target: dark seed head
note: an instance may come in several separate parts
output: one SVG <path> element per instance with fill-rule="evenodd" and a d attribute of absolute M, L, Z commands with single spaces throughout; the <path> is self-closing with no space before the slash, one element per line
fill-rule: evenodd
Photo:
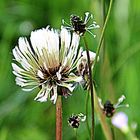
<path fill-rule="evenodd" d="M 84 35 L 84 34 L 86 30 L 86 25 L 83 20 L 78 17 L 80 16 L 72 15 L 71 14 L 70 20 L 75 32 L 80 35 Z"/>
<path fill-rule="evenodd" d="M 108 100 L 107 100 L 104 105 L 104 109 L 103 110 L 106 116 L 108 117 L 112 117 L 115 111 L 115 107 L 114 109 L 113 104 L 110 104 L 112 103 Z"/>
<path fill-rule="evenodd" d="M 69 125 L 74 128 L 78 128 L 80 123 L 79 124 L 80 120 L 79 118 L 76 114 L 75 116 L 71 116 L 68 120 Z"/>

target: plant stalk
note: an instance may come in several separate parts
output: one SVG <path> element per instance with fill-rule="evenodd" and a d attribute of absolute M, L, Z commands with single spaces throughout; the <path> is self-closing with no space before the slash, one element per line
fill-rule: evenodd
<path fill-rule="evenodd" d="M 77 140 L 77 128 L 74 129 L 75 135 L 75 140 Z"/>
<path fill-rule="evenodd" d="M 100 106 L 98 100 L 98 99 L 95 88 L 93 87 L 94 92 L 95 106 L 95 110 L 97 114 L 101 124 L 104 134 L 106 138 L 106 140 L 114 140 L 112 138 L 112 134 L 110 129 L 106 121 L 106 117 L 103 113 L 103 111 Z"/>
<path fill-rule="evenodd" d="M 88 114 L 88 107 L 89 97 L 89 93 L 85 96 L 87 96 L 86 99 L 86 105 L 85 103 L 86 109 L 86 124 L 89 135 L 90 137 L 90 129 L 88 119 L 89 119 Z"/>
<path fill-rule="evenodd" d="M 83 37 L 86 50 L 88 63 L 89 72 L 89 76 L 90 84 L 89 82 L 90 86 L 91 98 L 91 102 L 92 116 L 91 125 L 92 123 L 91 134 L 91 140 L 94 140 L 94 97 L 93 86 L 92 73 L 90 62 L 90 58 L 88 46 L 86 41 L 85 37 Z"/>
<path fill-rule="evenodd" d="M 97 59 L 99 55 L 101 49 L 103 38 L 104 40 L 104 35 L 105 31 L 108 21 L 108 20 L 110 16 L 112 6 L 113 0 L 110 0 L 110 2 L 107 14 L 104 24 L 101 34 L 98 46 L 96 51 L 96 55 L 93 65 L 94 69 L 93 70 L 94 73 L 93 74 L 96 72 L 94 71 L 97 61 Z"/>
<path fill-rule="evenodd" d="M 56 140 L 62 140 L 62 100 L 60 94 L 57 99 L 56 106 Z"/>
<path fill-rule="evenodd" d="M 85 45 L 87 56 L 89 71 L 90 86 L 91 96 L 91 100 L 92 116 L 92 123 L 91 136 L 91 140 L 94 140 L 94 95 L 93 86 L 92 73 L 90 63 L 90 58 L 88 46 L 86 41 L 85 37 L 83 37 Z M 97 59 L 99 55 L 102 44 L 103 38 L 104 38 L 104 34 L 107 24 L 111 11 L 113 0 L 110 0 L 110 2 L 106 18 L 104 24 L 101 34 L 101 35 L 98 46 L 96 52 L 96 56 L 93 64 L 94 70 L 97 62 Z M 106 131 L 105 128 L 109 129 L 108 128 L 107 125 L 105 121 L 105 120 L 101 114 L 100 112 L 101 121 L 106 125 L 102 125 L 104 131 Z M 107 140 L 111 140 L 112 138 L 108 129 L 108 133 L 104 132 L 106 137 L 107 138 L 109 139 Z M 95 100 L 96 101 L 96 107 L 98 108 L 97 110 L 98 112 L 99 106 L 97 104 L 98 104 L 97 101 L 97 96 Z M 92 71 L 95 72 L 95 70 Z M 100 111 L 101 113 L 101 110 Z"/>
<path fill-rule="evenodd" d="M 110 128 L 109 128 L 107 123 L 106 122 L 105 117 L 102 111 L 98 102 L 98 98 L 94 87 L 93 85 L 94 94 L 95 106 L 95 111 L 96 111 L 101 123 L 102 128 L 105 136 L 107 140 L 112 140 L 112 134 Z M 93 70 L 93 77 L 94 77 L 96 62 L 97 64 L 97 59 L 99 55 L 102 45 L 102 44 L 104 37 L 105 30 L 110 16 L 112 6 L 113 0 L 110 0 L 109 8 L 108 9 L 106 19 L 104 16 L 104 20 L 105 19 L 103 28 L 101 34 L 98 46 L 97 45 L 96 55 L 93 65 L 94 69 Z M 104 6 L 103 4 L 104 7 L 105 5 L 105 1 L 103 1 Z M 105 10 L 104 8 L 103 10 Z"/>

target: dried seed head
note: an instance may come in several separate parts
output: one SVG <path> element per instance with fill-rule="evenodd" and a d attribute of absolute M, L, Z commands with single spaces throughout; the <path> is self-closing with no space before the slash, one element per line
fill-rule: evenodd
<path fill-rule="evenodd" d="M 86 22 L 85 24 L 83 20 L 78 17 L 80 16 L 72 15 L 71 14 L 70 19 L 71 23 L 73 28 L 76 33 L 80 35 L 84 35 L 84 34 L 86 30 Z"/>
<path fill-rule="evenodd" d="M 69 125 L 73 128 L 78 128 L 80 124 L 80 122 L 84 122 L 86 120 L 86 116 L 84 114 L 80 113 L 75 115 L 73 113 L 73 115 L 69 117 L 68 122 Z"/>
<path fill-rule="evenodd" d="M 89 26 L 87 25 L 89 21 L 89 20 L 93 18 L 92 14 L 91 14 L 88 12 L 86 12 L 85 15 L 84 19 L 83 19 L 76 15 L 71 15 L 70 18 L 70 24 L 67 23 L 63 20 L 62 19 L 62 23 L 67 25 L 66 28 L 77 33 L 78 35 L 82 36 L 84 35 L 86 31 L 90 33 L 92 36 L 96 37 L 96 35 L 95 35 L 91 32 L 89 31 L 92 29 L 94 29 L 99 28 L 99 24 L 98 26 L 94 20 Z"/>
<path fill-rule="evenodd" d="M 68 124 L 73 128 L 78 128 L 80 123 L 80 118 L 76 115 L 71 116 L 68 120 Z"/>
<path fill-rule="evenodd" d="M 104 105 L 103 111 L 107 117 L 112 117 L 115 111 L 115 108 L 114 108 L 112 103 L 108 100 L 107 100 Z"/>
<path fill-rule="evenodd" d="M 125 97 L 123 94 L 118 100 L 119 101 L 115 104 L 111 103 L 110 99 L 109 101 L 108 99 L 103 106 L 102 101 L 100 98 L 98 98 L 99 104 L 101 108 L 103 111 L 103 112 L 106 116 L 107 117 L 112 117 L 114 114 L 117 108 L 122 107 L 129 107 L 129 105 L 127 104 L 123 105 L 125 104 L 119 105 L 124 101 Z"/>

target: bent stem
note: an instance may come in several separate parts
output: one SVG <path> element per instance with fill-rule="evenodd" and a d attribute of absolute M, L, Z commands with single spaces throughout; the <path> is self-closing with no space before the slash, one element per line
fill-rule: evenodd
<path fill-rule="evenodd" d="M 56 140 L 62 140 L 62 105 L 61 96 L 59 95 L 57 99 L 56 106 Z"/>
<path fill-rule="evenodd" d="M 95 104 L 95 110 L 100 120 L 101 125 L 105 136 L 107 140 L 112 140 L 112 134 L 110 129 L 106 121 L 105 116 L 102 111 L 102 109 L 101 109 L 99 104 L 98 99 L 95 88 L 94 87 L 93 85 L 94 94 Z M 102 30 L 98 46 L 97 45 L 96 55 L 93 65 L 94 69 L 93 70 L 93 75 L 94 77 L 96 62 L 97 64 L 97 59 L 99 55 L 102 45 L 102 44 L 104 37 L 105 30 L 107 25 L 108 21 L 111 11 L 113 0 L 110 0 L 110 2 L 106 18 L 105 19 L 104 25 Z M 103 1 L 104 5 L 105 4 L 104 2 L 106 1 Z"/>
<path fill-rule="evenodd" d="M 88 46 L 86 41 L 85 37 L 83 37 L 86 50 L 88 63 L 89 72 L 90 86 L 91 98 L 91 102 L 92 116 L 92 122 L 91 135 L 91 140 L 94 140 L 94 99 L 93 86 L 92 74 L 90 62 L 90 58 Z"/>
<path fill-rule="evenodd" d="M 91 96 L 91 100 L 92 116 L 92 124 L 91 139 L 93 140 L 94 138 L 94 99 L 95 101 L 95 110 L 100 120 L 103 131 L 107 140 L 112 140 L 112 136 L 110 128 L 109 128 L 107 123 L 105 119 L 105 117 L 99 105 L 98 98 L 96 94 L 96 92 L 93 84 L 92 77 L 91 69 L 90 64 L 90 58 L 87 44 L 85 38 L 84 39 L 85 46 L 86 48 L 88 61 L 89 71 L 90 84 Z M 96 55 L 93 65 L 94 69 L 93 70 L 93 75 L 94 77 L 96 62 L 97 64 L 97 59 L 99 55 L 101 49 L 102 43 L 104 36 L 105 31 L 108 21 L 111 11 L 113 0 L 110 0 L 110 2 L 106 18 L 104 24 L 101 34 L 98 46 L 97 45 Z"/>
<path fill-rule="evenodd" d="M 106 138 L 106 140 L 114 140 L 112 138 L 112 134 L 110 129 L 106 121 L 106 117 L 103 113 L 102 109 L 101 109 L 99 104 L 98 99 L 95 88 L 94 87 L 93 85 L 94 94 L 95 104 L 95 110 L 97 114 L 101 124 L 104 134 Z"/>

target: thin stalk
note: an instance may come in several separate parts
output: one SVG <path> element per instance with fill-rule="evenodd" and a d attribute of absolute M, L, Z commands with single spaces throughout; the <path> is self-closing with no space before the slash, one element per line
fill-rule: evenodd
<path fill-rule="evenodd" d="M 115 136 L 114 129 L 112 125 L 113 124 L 110 124 L 111 128 L 112 135 L 112 139 L 115 140 Z"/>
<path fill-rule="evenodd" d="M 103 20 L 102 18 L 103 22 L 103 26 L 104 25 L 106 16 L 106 7 L 105 9 L 106 5 L 105 7 L 106 3 L 105 5 L 105 0 L 102 0 L 102 14 L 103 18 L 102 16 Z M 102 41 L 102 49 L 103 47 L 102 53 L 102 57 L 104 61 L 105 53 L 105 36 L 104 34 Z"/>
<path fill-rule="evenodd" d="M 93 86 L 92 75 L 90 63 L 90 58 L 88 48 L 87 43 L 85 39 L 85 37 L 82 38 L 84 38 L 85 48 L 86 46 L 87 57 L 89 69 L 89 74 L 90 84 L 91 96 L 91 100 L 92 116 L 92 123 L 91 136 L 91 140 L 94 140 L 94 95 Z M 97 63 L 97 59 L 99 55 L 103 39 L 104 35 L 104 34 L 106 27 L 110 14 L 112 6 L 113 0 L 110 0 L 109 8 L 107 14 L 104 25 L 102 31 L 98 46 L 96 51 L 96 55 L 93 65 L 94 68 L 96 64 Z M 108 135 L 105 137 L 110 138 L 107 140 L 111 140 L 110 135 L 106 134 Z M 107 125 L 103 125 L 103 128 L 106 128 Z M 88 127 L 88 123 L 87 121 L 87 125 Z M 102 116 L 101 119 L 103 120 L 105 119 L 102 119 Z M 104 122 L 106 121 L 101 121 Z M 105 129 L 104 130 L 105 132 Z"/>
<path fill-rule="evenodd" d="M 105 21 L 106 13 L 105 4 L 105 0 L 102 0 L 102 4 L 103 14 L 103 23 Z"/>
<path fill-rule="evenodd" d="M 86 41 L 85 37 L 83 37 L 86 50 L 88 63 L 89 73 L 90 84 L 89 82 L 90 86 L 91 98 L 91 102 L 92 116 L 92 121 L 91 119 L 92 123 L 91 134 L 91 140 L 94 140 L 94 99 L 93 86 L 92 74 L 90 62 L 90 58 L 88 46 Z"/>
<path fill-rule="evenodd" d="M 56 140 L 62 140 L 62 103 L 61 96 L 58 96 L 58 98 L 56 104 Z"/>
<path fill-rule="evenodd" d="M 112 140 L 115 140 L 115 135 L 114 128 L 111 122 L 111 118 L 109 121 L 109 123 L 112 135 Z"/>
<path fill-rule="evenodd" d="M 93 87 L 94 92 L 95 106 L 95 110 L 97 114 L 101 124 L 104 134 L 106 138 L 106 140 L 114 140 L 112 138 L 112 134 L 110 129 L 106 121 L 106 116 L 104 115 L 102 110 L 99 104 L 98 99 L 95 88 Z"/>
<path fill-rule="evenodd" d="M 75 136 L 75 140 L 77 140 L 77 128 L 74 129 Z"/>
<path fill-rule="evenodd" d="M 95 110 L 100 120 L 101 125 L 105 136 L 107 140 L 112 140 L 112 134 L 110 128 L 109 128 L 107 123 L 105 119 L 105 117 L 101 109 L 99 104 L 97 95 L 94 87 L 93 86 L 94 94 L 95 106 Z M 97 59 L 99 55 L 102 45 L 102 44 L 104 37 L 105 30 L 107 25 L 108 21 L 111 11 L 113 0 L 110 0 L 110 2 L 106 18 L 105 19 L 104 25 L 102 30 L 98 46 L 97 45 L 96 55 L 93 65 L 94 69 L 93 70 L 93 75 L 95 72 L 95 68 L 97 61 Z M 104 4 L 104 1 L 103 2 Z"/>
<path fill-rule="evenodd" d="M 89 135 L 90 137 L 90 129 L 88 119 L 88 108 L 89 96 L 89 92 L 86 96 L 86 123 Z"/>
<path fill-rule="evenodd" d="M 101 49 L 102 43 L 104 36 L 105 31 L 108 21 L 111 11 L 113 0 L 110 0 L 110 2 L 107 14 L 104 24 L 101 34 L 98 46 L 96 51 L 96 55 L 93 65 L 94 68 L 96 66 L 97 60 L 98 57 Z M 93 70 L 94 73 L 95 71 L 94 70 L 95 68 Z"/>

